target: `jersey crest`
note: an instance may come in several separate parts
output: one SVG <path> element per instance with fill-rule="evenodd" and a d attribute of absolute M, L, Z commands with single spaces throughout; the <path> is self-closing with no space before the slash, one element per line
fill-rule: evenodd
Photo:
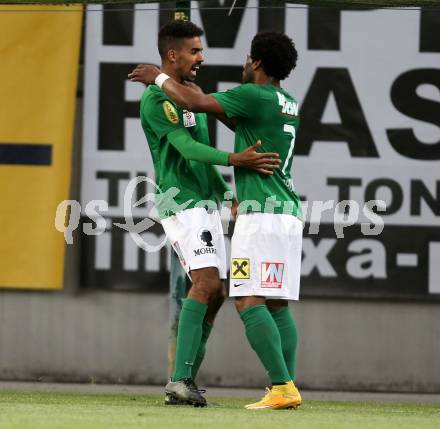
<path fill-rule="evenodd" d="M 179 122 L 179 118 L 176 110 L 174 106 L 168 101 L 164 101 L 163 104 L 163 109 L 166 117 L 170 122 L 174 124 L 178 124 Z"/>

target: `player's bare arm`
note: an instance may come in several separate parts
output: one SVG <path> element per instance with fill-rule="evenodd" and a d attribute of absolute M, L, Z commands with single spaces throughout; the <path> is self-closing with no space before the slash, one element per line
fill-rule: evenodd
<path fill-rule="evenodd" d="M 216 114 L 215 116 L 217 120 L 221 122 L 232 131 L 235 131 L 236 126 L 237 122 L 236 118 L 229 118 L 224 114 Z M 184 85 L 194 89 L 195 90 L 201 92 L 199 93 L 203 93 L 202 89 L 199 86 L 192 82 L 184 81 Z"/>
<path fill-rule="evenodd" d="M 202 112 L 216 114 L 224 114 L 224 108 L 218 103 L 216 99 L 210 95 L 205 94 L 198 89 L 196 89 L 187 85 L 181 84 L 170 78 L 167 78 L 162 85 L 162 90 L 179 106 L 192 112 Z M 160 69 L 153 65 L 149 64 L 143 64 L 137 66 L 127 77 L 132 81 L 137 82 L 141 82 L 147 85 L 155 83 L 156 79 L 161 73 Z"/>
<path fill-rule="evenodd" d="M 160 74 L 160 70 L 156 67 L 152 65 L 138 65 L 128 76 L 131 81 L 141 82 L 147 85 L 153 84 L 157 75 Z M 233 131 L 235 131 L 236 122 L 235 118 L 229 118 L 224 114 L 217 113 L 219 114 L 215 114 L 216 118 L 220 121 L 226 126 Z M 185 81 L 183 85 L 180 85 L 191 89 L 195 92 L 197 92 L 202 95 L 205 95 L 200 87 L 192 82 Z M 195 110 L 187 109 L 191 111 Z M 180 105 L 178 102 L 175 103 Z M 170 98 L 174 99 L 173 97 Z"/>
<path fill-rule="evenodd" d="M 232 166 L 251 169 L 263 174 L 272 175 L 274 169 L 279 168 L 281 161 L 278 153 L 272 152 L 261 153 L 256 151 L 261 147 L 261 142 L 257 141 L 254 145 L 239 153 L 230 153 L 228 157 L 228 163 Z M 209 103 L 215 104 L 222 111 L 212 112 L 221 117 L 227 119 L 222 108 L 215 98 L 204 94 L 200 88 L 196 85 L 191 83 L 179 84 L 171 78 L 166 81 L 172 81 L 165 91 L 176 103 L 189 110 L 194 111 L 179 102 L 178 96 L 174 97 L 172 94 L 174 91 L 177 95 L 181 91 L 190 93 L 189 98 L 198 100 L 201 96 L 204 99 L 209 98 Z M 160 74 L 160 70 L 154 65 L 139 65 L 127 76 L 133 81 L 141 82 L 147 85 L 154 83 L 156 78 Z M 186 147 L 190 153 L 187 154 L 188 159 L 193 158 L 195 150 L 190 149 L 189 144 L 181 145 L 181 154 Z M 197 145 L 202 150 L 207 152 L 208 148 L 204 145 L 201 146 Z M 228 121 L 227 126 L 233 127 L 234 123 Z M 173 88 L 175 83 L 178 88 Z M 205 105 L 201 102 L 200 106 Z"/>

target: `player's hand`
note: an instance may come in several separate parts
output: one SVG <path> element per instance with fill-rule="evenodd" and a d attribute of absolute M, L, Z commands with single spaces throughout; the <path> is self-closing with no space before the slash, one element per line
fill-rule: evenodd
<path fill-rule="evenodd" d="M 239 153 L 233 153 L 229 155 L 229 163 L 234 166 L 252 169 L 267 175 L 272 175 L 274 169 L 279 168 L 281 161 L 279 158 L 279 154 L 270 152 L 262 153 L 256 151 L 263 145 L 259 139 L 254 145 Z"/>
<path fill-rule="evenodd" d="M 142 64 L 137 66 L 132 72 L 128 74 L 128 77 L 131 81 L 144 83 L 146 85 L 154 84 L 156 77 L 162 72 L 155 65 L 149 64 Z"/>

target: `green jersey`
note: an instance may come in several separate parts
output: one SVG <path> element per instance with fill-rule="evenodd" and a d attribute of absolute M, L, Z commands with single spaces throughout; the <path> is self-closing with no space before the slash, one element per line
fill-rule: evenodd
<path fill-rule="evenodd" d="M 294 189 L 291 174 L 291 168 L 294 149 L 295 138 L 299 123 L 297 102 L 291 95 L 281 88 L 273 85 L 260 85 L 248 83 L 226 91 L 212 94 L 224 109 L 226 116 L 237 118 L 237 125 L 235 131 L 235 152 L 240 152 L 252 145 L 259 139 L 262 143 L 261 152 L 278 152 L 282 162 L 280 168 L 275 170 L 273 175 L 264 175 L 252 170 L 236 168 L 234 172 L 238 198 L 241 213 L 258 212 L 289 214 L 302 218 L 300 199 Z"/>
<path fill-rule="evenodd" d="M 167 217 L 179 211 L 192 208 L 198 203 L 203 200 L 217 201 L 218 199 L 214 191 L 210 173 L 211 166 L 201 162 L 185 159 L 167 139 L 167 134 L 185 126 L 194 140 L 209 146 L 209 138 L 206 114 L 185 111 L 179 107 L 156 85 L 150 85 L 144 92 L 140 105 L 140 113 L 142 126 L 147 139 L 155 169 L 156 182 L 160 190 L 156 194 L 156 205 L 161 218 Z M 177 191 L 170 188 L 176 188 L 180 191 L 176 196 Z"/>

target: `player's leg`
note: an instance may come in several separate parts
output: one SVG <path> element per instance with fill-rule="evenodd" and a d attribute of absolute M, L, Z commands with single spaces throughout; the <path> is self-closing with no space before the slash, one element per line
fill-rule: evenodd
<path fill-rule="evenodd" d="M 223 286 L 219 276 L 225 277 L 225 262 L 218 257 L 225 254 L 223 237 L 220 219 L 217 212 L 209 214 L 205 209 L 199 208 L 184 211 L 168 219 L 161 221 L 164 229 L 178 255 L 181 262 L 191 279 L 192 285 L 187 297 L 183 303 L 179 319 L 176 347 L 175 370 L 171 382 L 166 385 L 166 393 L 178 399 L 187 401 L 196 405 L 206 405 L 206 401 L 200 393 L 193 380 L 194 378 L 192 371 L 193 367 L 198 364 L 196 360 L 203 336 L 207 339 L 210 329 L 205 323 L 205 319 L 212 322 L 214 318 L 212 314 L 217 312 L 220 302 L 217 298 L 222 294 Z"/>
<path fill-rule="evenodd" d="M 288 382 L 290 378 L 283 356 L 279 331 L 265 303 L 265 297 L 248 296 L 235 298 L 235 305 L 245 326 L 246 336 L 251 346 L 258 356 L 268 374 L 271 381 L 272 385 L 279 385 Z"/>
<path fill-rule="evenodd" d="M 176 350 L 176 365 L 173 380 L 175 381 L 193 377 L 192 369 L 194 365 L 201 341 L 203 333 L 203 325 L 205 322 L 209 303 L 213 303 L 214 299 L 220 295 L 223 287 L 216 267 L 208 267 L 189 271 L 192 281 L 192 285 L 187 297 L 183 304 L 179 320 L 178 332 Z M 209 316 L 211 324 L 213 322 L 212 307 Z"/>
<path fill-rule="evenodd" d="M 288 249 L 289 240 L 279 231 L 281 219 L 273 215 L 261 213 L 254 213 L 250 215 L 239 215 L 232 240 L 231 253 L 232 261 L 230 295 L 236 298 L 236 307 L 246 327 L 246 334 L 252 347 L 256 352 L 268 373 L 272 383 L 272 387 L 261 401 L 245 407 L 249 409 L 268 408 L 276 409 L 295 407 L 301 404 L 301 397 L 293 383 L 284 359 L 280 334 L 277 326 L 266 304 L 266 298 L 289 298 L 288 281 Z"/>
<path fill-rule="evenodd" d="M 206 345 L 213 326 L 215 317 L 224 301 L 226 293 L 225 292 L 225 288 L 222 281 L 222 290 L 217 294 L 212 296 L 209 302 L 206 314 L 202 326 L 202 334 L 199 347 L 191 371 L 193 380 L 195 380 L 200 367 L 206 352 Z M 171 395 L 167 394 L 165 398 L 165 405 L 187 405 L 192 403 L 185 400 L 178 399 Z"/>
<path fill-rule="evenodd" d="M 236 307 L 245 326 L 246 330 L 246 335 L 251 346 L 255 351 L 266 370 L 271 380 L 272 386 L 267 392 L 265 396 L 258 402 L 246 405 L 246 409 L 266 409 L 264 408 L 276 409 L 294 408 L 301 404 L 301 397 L 290 376 L 284 359 L 281 340 L 278 328 L 273 318 L 266 305 L 264 297 L 253 296 L 235 298 Z"/>
<path fill-rule="evenodd" d="M 185 301 L 179 319 L 179 324 L 177 340 L 175 372 L 171 381 L 186 380 L 176 385 L 167 385 L 167 391 L 178 389 L 184 399 L 180 399 L 171 393 L 166 394 L 165 401 L 165 405 L 186 405 L 194 403 L 186 398 L 189 396 L 199 401 L 204 401 L 198 396 L 201 396 L 196 384 L 192 382 L 195 379 L 206 352 L 206 344 L 213 326 L 215 317 L 223 302 L 225 297 L 224 283 L 213 273 L 213 283 L 215 286 L 209 295 L 206 313 L 201 326 L 201 336 L 199 345 L 192 366 L 188 364 L 192 361 L 195 348 L 188 347 L 186 341 L 188 338 L 193 339 L 199 334 L 200 327 L 197 318 L 197 307 L 201 307 L 196 303 L 201 299 L 205 300 L 201 295 L 207 294 L 205 289 L 203 294 L 195 292 L 197 289 L 206 287 L 206 281 L 203 274 L 205 268 L 192 273 L 193 282 L 191 298 L 195 301 L 188 305 L 189 301 Z M 196 311 L 195 316 L 190 308 L 196 306 Z M 216 285 L 219 281 L 221 285 L 219 291 Z M 191 393 L 191 389 L 196 391 L 195 395 Z M 191 375 L 189 375 L 189 369 L 191 369 Z"/>
<path fill-rule="evenodd" d="M 223 230 L 220 216 L 218 211 L 207 214 L 213 229 L 219 232 L 215 238 L 216 252 L 216 258 L 219 278 L 221 282 L 221 287 L 219 288 L 217 293 L 212 294 L 208 303 L 207 311 L 202 328 L 202 336 L 200 344 L 192 370 L 193 379 L 195 379 L 198 373 L 201 364 L 205 355 L 207 342 L 213 326 L 215 318 L 226 297 L 226 288 L 224 282 L 227 276 L 227 272 L 226 251 Z"/>
<path fill-rule="evenodd" d="M 212 296 L 209 302 L 206 314 L 203 322 L 202 329 L 202 335 L 199 347 L 192 369 L 192 378 L 196 379 L 198 372 L 205 355 L 206 351 L 206 345 L 209 337 L 212 330 L 215 318 L 226 297 L 226 292 L 224 282 L 222 282 L 222 287 L 220 291 L 216 294 Z"/>
<path fill-rule="evenodd" d="M 176 347 L 175 370 L 171 381 L 166 385 L 166 393 L 170 394 L 181 400 L 186 400 L 195 405 L 206 405 L 206 401 L 195 384 L 192 369 L 195 363 L 202 339 L 203 331 L 203 326 L 209 303 L 212 297 L 218 295 L 222 287 L 222 283 L 219 278 L 217 267 L 207 267 L 189 271 L 192 281 L 192 285 L 187 297 L 184 301 L 179 319 Z"/>
<path fill-rule="evenodd" d="M 267 305 L 278 327 L 280 334 L 282 345 L 283 353 L 290 376 L 295 380 L 296 358 L 296 353 L 298 337 L 298 332 L 297 327 L 288 306 L 288 300 L 297 300 L 299 296 L 302 246 L 302 235 L 303 225 L 301 221 L 295 217 L 286 215 L 279 215 L 275 218 L 274 227 L 274 231 L 282 234 L 286 254 L 285 265 L 285 285 L 287 289 L 287 294 L 283 296 L 284 299 L 271 299 L 267 301 Z"/>
<path fill-rule="evenodd" d="M 275 289 L 269 286 L 278 286 L 274 281 L 274 285 L 269 284 L 261 286 L 262 282 L 261 267 L 264 261 L 275 261 L 272 246 L 275 250 L 283 245 L 278 240 L 274 240 L 271 233 L 271 229 L 267 230 L 267 221 L 272 222 L 272 218 L 266 218 L 262 212 L 238 216 L 231 244 L 231 272 L 230 295 L 235 297 L 235 305 L 245 326 L 247 339 L 265 368 L 273 385 L 283 384 L 290 380 L 282 352 L 280 335 L 277 327 L 266 305 L 265 295 L 269 292 L 275 293 Z M 281 262 L 279 272 L 274 273 L 279 276 L 278 283 L 282 282 L 283 266 Z"/>
<path fill-rule="evenodd" d="M 283 354 L 286 365 L 290 376 L 292 380 L 295 380 L 296 360 L 296 353 L 298 337 L 298 333 L 296 324 L 288 305 L 288 300 L 267 300 L 267 306 L 277 326 L 280 335 Z"/>

